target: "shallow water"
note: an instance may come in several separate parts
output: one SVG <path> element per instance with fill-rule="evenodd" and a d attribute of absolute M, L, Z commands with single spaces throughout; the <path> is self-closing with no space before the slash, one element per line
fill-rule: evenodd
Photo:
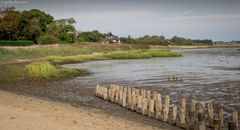
<path fill-rule="evenodd" d="M 93 73 L 85 77 L 78 77 L 67 82 L 79 83 L 79 84 L 88 86 L 92 84 L 93 88 L 97 83 L 107 84 L 112 83 L 116 83 L 127 86 L 144 87 L 164 92 L 176 97 L 179 94 L 191 96 L 200 100 L 210 101 L 219 104 L 221 104 L 230 108 L 240 109 L 240 52 L 236 49 L 212 48 L 214 49 L 189 49 L 173 50 L 180 52 L 184 55 L 183 57 L 169 58 L 153 58 L 149 59 L 127 60 L 117 60 L 93 61 L 84 63 L 63 65 L 65 67 L 79 69 L 86 69 Z M 178 77 L 182 81 L 171 81 L 172 76 Z"/>

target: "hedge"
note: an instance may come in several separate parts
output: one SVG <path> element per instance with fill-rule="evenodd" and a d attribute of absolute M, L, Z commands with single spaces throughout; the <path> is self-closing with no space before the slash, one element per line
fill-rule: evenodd
<path fill-rule="evenodd" d="M 26 46 L 35 44 L 34 41 L 26 40 L 0 40 L 0 46 Z"/>

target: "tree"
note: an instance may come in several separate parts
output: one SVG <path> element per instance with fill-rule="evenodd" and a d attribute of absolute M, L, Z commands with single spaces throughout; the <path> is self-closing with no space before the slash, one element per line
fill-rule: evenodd
<path fill-rule="evenodd" d="M 53 17 L 51 15 L 47 14 L 44 12 L 37 9 L 33 9 L 31 10 L 22 12 L 22 16 L 20 22 L 20 29 L 21 35 L 25 36 L 25 40 L 26 39 L 37 41 L 36 39 L 39 37 L 39 34 L 46 31 L 47 25 L 53 21 Z"/>
<path fill-rule="evenodd" d="M 99 42 L 106 41 L 107 38 L 106 37 L 107 33 L 106 35 L 98 32 L 99 31 L 95 30 L 91 32 L 81 32 L 77 37 L 78 41 L 81 42 Z"/>
<path fill-rule="evenodd" d="M 28 31 L 30 38 L 31 39 L 36 43 L 38 43 L 38 39 L 41 33 L 41 27 L 39 26 L 39 22 L 37 18 L 33 18 L 33 20 L 32 18 L 28 25 Z"/>
<path fill-rule="evenodd" d="M 1 12 L 0 17 L 0 39 L 5 40 L 15 40 L 20 38 L 19 35 L 20 29 L 19 31 L 19 26 L 21 17 L 21 13 L 19 11 L 15 11 L 13 7 L 9 8 L 7 8 L 3 11 Z"/>
<path fill-rule="evenodd" d="M 68 18 L 70 19 L 64 19 L 56 20 L 49 24 L 47 28 L 46 34 L 50 34 L 58 38 L 60 41 L 65 42 L 73 43 L 75 42 L 76 30 L 74 26 L 73 25 L 75 22 L 76 21 L 72 18 Z"/>

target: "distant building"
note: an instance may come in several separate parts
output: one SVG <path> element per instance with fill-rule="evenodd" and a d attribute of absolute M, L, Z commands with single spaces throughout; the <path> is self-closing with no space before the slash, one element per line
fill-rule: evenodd
<path fill-rule="evenodd" d="M 121 44 L 120 38 L 117 36 L 113 35 L 108 37 L 109 43 Z"/>

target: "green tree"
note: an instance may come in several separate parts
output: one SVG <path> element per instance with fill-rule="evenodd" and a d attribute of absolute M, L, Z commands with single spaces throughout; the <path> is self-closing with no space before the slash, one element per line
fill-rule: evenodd
<path fill-rule="evenodd" d="M 75 22 L 76 21 L 72 18 L 68 18 L 70 19 L 64 19 L 56 20 L 49 24 L 47 28 L 46 34 L 50 34 L 58 38 L 60 41 L 65 42 L 73 43 L 75 42 L 76 30 L 74 26 L 73 25 Z"/>
<path fill-rule="evenodd" d="M 21 35 L 25 36 L 26 39 L 37 41 L 38 38 L 40 34 L 41 33 L 46 31 L 47 25 L 53 21 L 53 17 L 51 15 L 47 14 L 44 12 L 37 9 L 33 9 L 28 11 L 23 11 L 20 23 L 20 27 Z"/>
<path fill-rule="evenodd" d="M 5 40 L 13 40 L 20 39 L 19 32 L 20 32 L 19 27 L 21 16 L 21 12 L 17 11 L 16 12 L 12 6 L 11 8 L 7 8 L 1 12 L 0 17 L 0 39 Z"/>
<path fill-rule="evenodd" d="M 95 31 L 87 32 L 81 32 L 77 37 L 78 41 L 81 42 L 99 42 L 106 41 L 106 35 L 98 32 L 97 30 L 93 30 Z"/>

